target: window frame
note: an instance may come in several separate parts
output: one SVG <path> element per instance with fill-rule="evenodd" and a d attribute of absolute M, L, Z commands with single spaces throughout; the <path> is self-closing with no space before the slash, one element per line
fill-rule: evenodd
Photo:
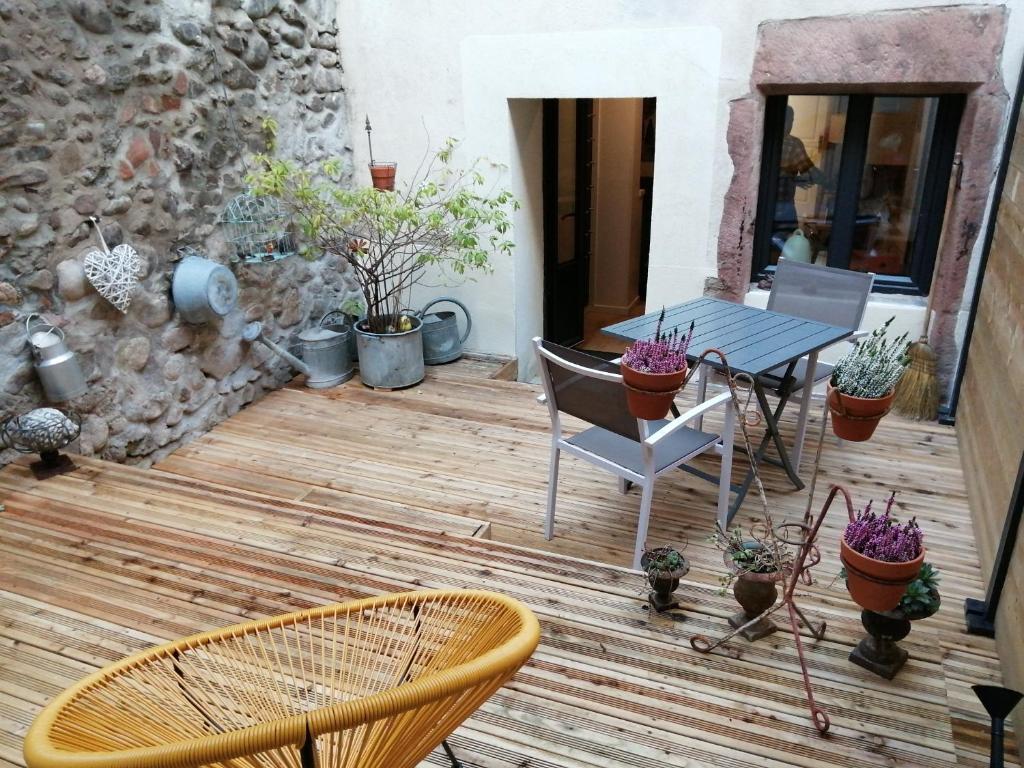
<path fill-rule="evenodd" d="M 966 93 L 931 94 L 879 94 L 843 93 L 820 95 L 848 96 L 847 112 L 835 196 L 835 211 L 830 236 L 828 266 L 848 269 L 849 265 L 874 100 L 875 96 L 936 97 L 938 101 L 925 172 L 923 194 L 913 227 L 914 239 L 910 254 L 910 274 L 906 276 L 876 274 L 872 293 L 923 295 L 929 294 L 942 229 L 950 180 L 955 158 L 958 132 L 966 101 Z M 787 97 L 801 94 L 775 94 L 766 97 L 759 188 L 754 230 L 752 274 L 756 280 L 773 275 L 776 268 L 770 264 L 771 245 Z"/>

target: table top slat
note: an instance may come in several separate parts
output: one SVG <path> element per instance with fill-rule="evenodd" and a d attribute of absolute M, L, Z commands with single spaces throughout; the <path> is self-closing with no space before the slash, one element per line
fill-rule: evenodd
<path fill-rule="evenodd" d="M 695 328 L 690 357 L 694 361 L 704 349 L 717 348 L 725 352 L 731 369 L 754 375 L 760 375 L 828 346 L 850 335 L 852 330 L 732 302 L 704 297 L 666 308 L 662 331 L 678 328 L 682 333 L 694 321 Z M 631 341 L 653 337 L 661 310 L 602 328 L 604 333 Z M 711 366 L 722 367 L 709 359 Z"/>

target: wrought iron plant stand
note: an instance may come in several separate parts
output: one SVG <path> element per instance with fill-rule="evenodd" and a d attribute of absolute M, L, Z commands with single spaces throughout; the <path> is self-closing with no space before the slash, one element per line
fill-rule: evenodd
<path fill-rule="evenodd" d="M 829 730 L 830 720 L 826 711 L 816 702 L 804 652 L 800 628 L 801 622 L 816 640 L 823 640 L 827 626 L 824 621 L 816 623 L 810 620 L 796 602 L 795 590 L 800 581 L 809 586 L 813 583 L 812 568 L 821 561 L 816 541 L 819 530 L 836 496 L 842 494 L 848 512 L 852 514 L 852 501 L 848 492 L 841 486 L 833 485 L 823 506 L 816 515 L 812 514 L 814 493 L 828 417 L 827 408 L 821 422 L 812 477 L 810 483 L 807 503 L 802 521 L 774 524 L 756 462 L 751 462 L 754 479 L 762 506 L 766 539 L 774 539 L 775 543 L 795 547 L 796 552 L 783 577 L 785 584 L 781 600 L 759 614 L 716 640 L 703 635 L 695 635 L 690 638 L 690 644 L 697 652 L 710 653 L 733 638 L 785 608 L 789 618 L 789 626 L 796 646 L 807 701 L 812 721 L 822 735 Z M 748 456 L 754 456 L 747 426 L 755 424 L 748 421 L 748 413 L 741 408 L 736 379 L 745 378 L 752 389 L 754 381 L 746 374 L 733 374 L 723 353 L 716 349 L 709 349 L 701 355 L 695 368 L 700 365 L 708 354 L 716 354 L 722 361 Z"/>

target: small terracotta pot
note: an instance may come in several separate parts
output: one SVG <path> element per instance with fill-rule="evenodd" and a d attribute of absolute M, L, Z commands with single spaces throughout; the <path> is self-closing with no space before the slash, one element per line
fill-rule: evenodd
<path fill-rule="evenodd" d="M 863 608 L 880 613 L 897 608 L 909 584 L 917 577 L 923 563 L 925 554 L 924 548 L 915 560 L 898 563 L 886 562 L 862 555 L 851 548 L 842 537 L 840 557 L 846 569 L 848 590 L 855 602 Z"/>
<path fill-rule="evenodd" d="M 621 363 L 620 368 L 626 388 L 627 404 L 631 414 L 636 418 L 648 420 L 663 419 L 668 413 L 675 396 L 686 378 L 687 368 L 677 372 L 666 374 L 655 374 L 637 371 Z"/>
<path fill-rule="evenodd" d="M 883 398 L 862 398 L 841 393 L 830 384 L 827 388 L 827 401 L 832 417 L 833 432 L 840 438 L 854 442 L 866 441 L 872 436 L 880 420 L 889 410 L 895 397 L 895 389 Z"/>
<path fill-rule="evenodd" d="M 397 163 L 385 163 L 377 162 L 369 165 L 373 188 L 381 190 L 390 191 L 394 190 Z"/>

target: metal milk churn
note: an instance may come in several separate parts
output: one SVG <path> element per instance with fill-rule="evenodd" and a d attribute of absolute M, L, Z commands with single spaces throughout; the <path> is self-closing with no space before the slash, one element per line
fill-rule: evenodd
<path fill-rule="evenodd" d="M 471 317 L 467 308 L 459 300 L 449 297 L 441 297 L 428 303 L 418 314 L 422 321 L 422 339 L 425 364 L 435 365 L 454 361 L 463 355 L 462 345 L 469 336 L 472 325 Z M 443 311 L 436 313 L 426 314 L 427 310 L 434 305 L 443 302 L 449 302 L 461 308 L 466 320 L 465 332 L 460 336 L 455 311 Z"/>
<path fill-rule="evenodd" d="M 262 324 L 258 322 L 249 323 L 243 331 L 243 338 L 248 341 L 258 340 L 301 372 L 307 376 L 306 385 L 311 388 L 325 388 L 335 386 L 349 380 L 353 375 L 353 367 L 348 350 L 348 340 L 352 331 L 348 325 L 323 323 L 337 313 L 329 313 L 321 319 L 320 324 L 306 329 L 298 334 L 298 345 L 291 347 L 297 355 L 262 336 Z"/>
<path fill-rule="evenodd" d="M 59 328 L 48 323 L 38 314 L 30 314 L 26 320 L 26 330 L 35 366 L 47 399 L 53 402 L 64 402 L 83 395 L 87 390 L 86 381 L 75 353 L 66 346 L 64 332 Z"/>

